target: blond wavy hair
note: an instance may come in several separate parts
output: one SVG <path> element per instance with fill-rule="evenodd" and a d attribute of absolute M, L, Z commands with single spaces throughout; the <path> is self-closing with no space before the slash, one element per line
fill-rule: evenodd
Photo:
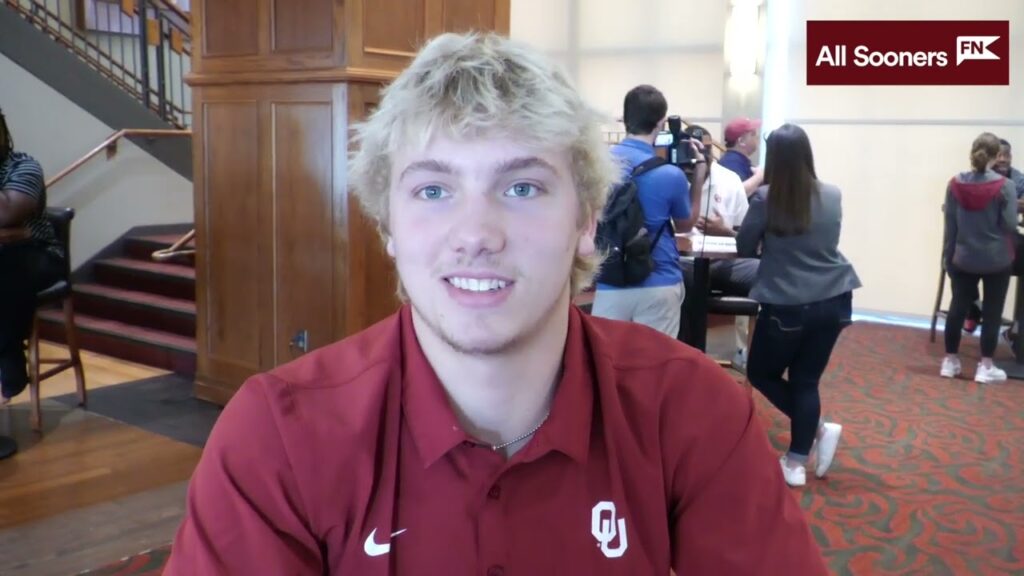
<path fill-rule="evenodd" d="M 500 134 L 534 146 L 569 149 L 579 208 L 578 226 L 583 227 L 602 212 L 609 191 L 621 174 L 601 133 L 602 116 L 585 103 L 561 69 L 534 49 L 493 33 L 446 34 L 430 39 L 407 68 L 382 93 L 380 104 L 365 122 L 354 127 L 354 140 L 349 162 L 349 185 L 367 214 L 375 220 L 382 235 L 386 237 L 389 210 L 388 195 L 393 158 L 400 146 L 415 145 L 424 146 L 438 133 L 458 138 L 483 138 Z M 604 256 L 600 253 L 590 257 L 575 257 L 569 280 L 573 296 L 590 286 Z"/>

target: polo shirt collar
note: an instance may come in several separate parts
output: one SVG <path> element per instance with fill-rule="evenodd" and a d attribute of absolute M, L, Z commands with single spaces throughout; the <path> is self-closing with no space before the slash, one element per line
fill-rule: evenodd
<path fill-rule="evenodd" d="M 457 445 L 470 439 L 457 420 L 446 393 L 436 374 L 423 353 L 416 336 L 409 304 L 405 304 L 399 312 L 402 350 L 401 356 L 402 370 L 402 400 L 404 419 L 407 423 L 425 468 L 430 466 Z"/>
<path fill-rule="evenodd" d="M 734 149 L 728 149 L 725 154 L 731 155 L 736 157 L 744 166 L 748 167 L 752 167 L 752 161 L 750 157 Z"/>
<path fill-rule="evenodd" d="M 655 150 L 653 145 L 647 142 L 631 137 L 627 137 L 619 142 L 619 145 L 654 154 Z"/>
<path fill-rule="evenodd" d="M 461 443 L 472 440 L 459 423 L 442 384 L 426 358 L 418 342 L 412 322 L 411 308 L 407 303 L 400 311 L 403 413 L 424 468 L 428 468 Z M 590 432 L 593 415 L 593 394 L 594 380 L 580 312 L 576 307 L 570 307 L 568 332 L 563 361 L 562 375 L 555 394 L 548 419 L 523 450 L 516 455 L 531 459 L 538 457 L 551 450 L 560 451 L 580 463 L 586 462 L 589 451 Z"/>

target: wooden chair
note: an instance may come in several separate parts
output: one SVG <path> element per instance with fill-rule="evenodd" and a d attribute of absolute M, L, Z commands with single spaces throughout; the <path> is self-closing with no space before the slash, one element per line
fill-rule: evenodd
<path fill-rule="evenodd" d="M 45 215 L 53 227 L 59 241 L 63 247 L 65 255 L 65 268 L 61 279 L 57 282 L 37 295 L 37 312 L 34 317 L 29 343 L 29 366 L 31 406 L 31 428 L 37 432 L 42 430 L 40 399 L 40 382 L 69 369 L 74 369 L 76 381 L 79 405 L 86 406 L 86 391 L 83 366 L 80 357 L 74 320 L 72 284 L 70 261 L 70 229 L 75 213 L 72 208 L 48 208 Z M 40 358 L 39 345 L 39 322 L 38 309 L 46 306 L 62 304 L 64 319 L 64 326 L 69 353 L 69 357 L 60 359 Z M 45 364 L 56 365 L 44 371 L 40 368 Z"/>
<path fill-rule="evenodd" d="M 749 360 L 749 351 L 753 337 L 760 306 L 757 301 L 746 297 L 712 294 L 708 299 L 708 315 L 743 316 L 748 317 L 748 330 L 746 348 Z M 732 366 L 732 362 L 723 360 L 718 363 L 728 366 Z"/>

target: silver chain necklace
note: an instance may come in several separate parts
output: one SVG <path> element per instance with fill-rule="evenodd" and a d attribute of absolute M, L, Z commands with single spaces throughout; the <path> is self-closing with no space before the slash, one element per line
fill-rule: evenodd
<path fill-rule="evenodd" d="M 507 447 L 525 439 L 536 433 L 539 429 L 546 421 L 550 413 L 550 409 L 549 409 L 539 423 L 530 431 L 507 442 L 497 445 L 492 445 L 490 446 L 493 451 L 497 451 Z"/>

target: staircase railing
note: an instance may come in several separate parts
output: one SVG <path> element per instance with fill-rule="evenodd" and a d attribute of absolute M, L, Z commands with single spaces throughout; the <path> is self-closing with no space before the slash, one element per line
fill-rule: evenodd
<path fill-rule="evenodd" d="M 112 159 L 117 153 L 118 143 L 121 138 L 128 136 L 154 137 L 175 136 L 191 136 L 191 130 L 169 129 L 123 129 L 115 132 L 94 148 L 55 175 L 46 180 L 46 187 L 50 188 L 100 153 L 106 151 L 108 160 Z"/>
<path fill-rule="evenodd" d="M 192 120 L 191 91 L 184 79 L 190 71 L 192 43 L 190 17 L 168 0 L 0 0 L 42 31 L 74 53 L 98 72 L 134 97 L 169 123 L 179 128 L 190 128 Z"/>
<path fill-rule="evenodd" d="M 188 130 L 138 129 L 123 129 L 114 133 L 87 153 L 46 181 L 46 187 L 50 188 L 99 154 L 105 151 L 108 160 L 112 159 L 117 153 L 119 140 L 127 136 L 158 137 L 191 136 L 192 132 Z M 179 255 L 194 254 L 195 250 L 184 247 L 194 239 L 195 231 L 194 229 L 185 234 L 169 248 L 155 251 L 151 254 L 152 259 L 160 261 L 169 259 Z"/>

